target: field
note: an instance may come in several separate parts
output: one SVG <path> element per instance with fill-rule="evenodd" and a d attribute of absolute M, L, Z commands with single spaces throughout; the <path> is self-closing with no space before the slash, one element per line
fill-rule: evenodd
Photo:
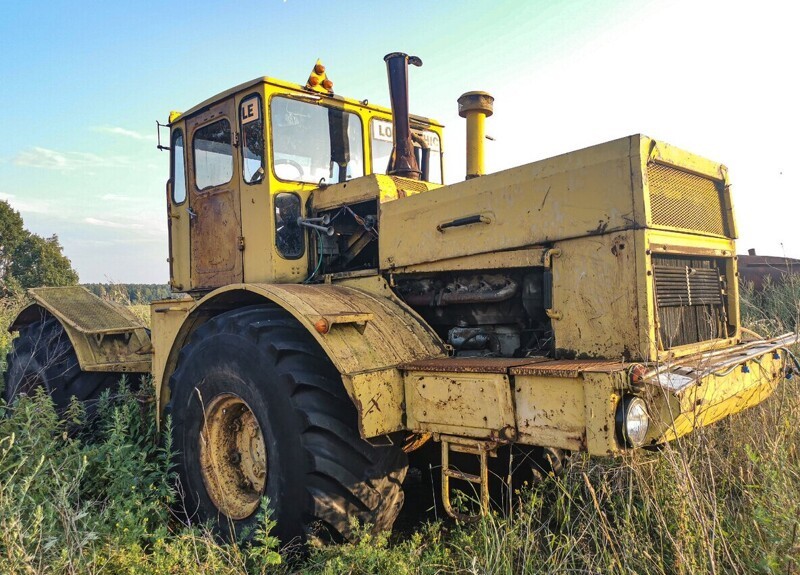
<path fill-rule="evenodd" d="M 634 573 L 638 574 L 751 573 L 800 574 L 800 377 L 784 383 L 772 398 L 757 407 L 670 445 L 658 453 L 637 452 L 623 459 L 574 459 L 566 474 L 520 491 L 512 514 L 488 516 L 473 526 L 432 519 L 396 534 L 372 537 L 365 533 L 349 544 L 311 547 L 298 559 L 297 549 L 280 549 L 269 535 L 270 523 L 268 512 L 249 543 L 222 545 L 200 525 L 184 526 L 169 510 L 176 497 L 170 469 L 171 448 L 167 436 L 159 437 L 155 429 L 152 398 L 123 389 L 116 397 L 106 397 L 99 409 L 99 428 L 90 438 L 74 434 L 74 422 L 85 416 L 76 405 L 64 422 L 57 419 L 47 397 L 28 398 L 13 407 L 0 406 L 0 574 L 192 573 L 197 574 L 272 573 L 342 574 L 391 574 Z M 742 309 L 745 326 L 766 336 L 797 329 L 800 312 L 800 276 L 759 293 L 746 290 Z M 3 357 L 10 341 L 4 329 L 19 301 L 3 301 L 0 338 Z"/>

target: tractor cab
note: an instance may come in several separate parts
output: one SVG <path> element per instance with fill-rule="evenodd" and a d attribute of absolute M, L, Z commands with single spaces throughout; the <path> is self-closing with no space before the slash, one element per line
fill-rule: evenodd
<path fill-rule="evenodd" d="M 317 237 L 328 229 L 314 220 L 309 201 L 313 191 L 354 184 L 364 177 L 376 177 L 389 171 L 393 145 L 393 119 L 391 109 L 336 95 L 321 63 L 317 62 L 305 86 L 264 77 L 237 86 L 205 101 L 183 113 L 169 114 L 171 166 L 167 189 L 170 279 L 171 289 L 199 295 L 225 285 L 247 282 L 266 283 L 296 283 L 304 281 L 314 272 L 322 245 Z M 442 125 L 425 117 L 410 115 L 410 125 L 422 191 L 442 184 Z M 346 261 L 365 266 L 372 265 L 361 248 L 363 263 L 348 254 Z M 336 238 L 346 250 L 350 238 Z"/>

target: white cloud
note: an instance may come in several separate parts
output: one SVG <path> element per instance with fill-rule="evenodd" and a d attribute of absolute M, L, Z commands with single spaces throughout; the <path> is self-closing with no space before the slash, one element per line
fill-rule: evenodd
<path fill-rule="evenodd" d="M 105 126 L 97 126 L 92 128 L 93 131 L 111 134 L 137 140 L 151 141 L 155 141 L 156 139 L 155 135 L 146 135 L 133 130 L 126 129 L 121 127 L 104 125 Z"/>
<path fill-rule="evenodd" d="M 111 168 L 130 167 L 136 165 L 129 158 L 122 156 L 113 156 L 105 157 L 90 153 L 78 152 L 61 152 L 36 146 L 21 152 L 14 158 L 14 165 L 34 168 L 49 169 L 61 171 L 72 171 L 80 169 L 97 168 Z"/>
<path fill-rule="evenodd" d="M 83 221 L 91 225 L 109 228 L 139 230 L 144 228 L 143 224 L 117 222 L 108 220 L 104 220 L 91 217 L 86 217 Z"/>
<path fill-rule="evenodd" d="M 8 193 L 0 192 L 0 200 L 7 201 L 14 209 L 23 213 L 30 213 L 45 214 L 52 213 L 52 210 L 47 202 L 43 201 L 20 199 L 17 195 Z"/>

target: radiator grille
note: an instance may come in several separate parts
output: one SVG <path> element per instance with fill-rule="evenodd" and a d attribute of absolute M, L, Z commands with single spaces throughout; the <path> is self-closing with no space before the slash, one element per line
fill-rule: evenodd
<path fill-rule="evenodd" d="M 656 302 L 661 346 L 665 349 L 729 336 L 726 307 L 724 273 L 724 260 L 692 258 L 669 256 L 658 256 L 653 258 L 653 266 Z"/>
<path fill-rule="evenodd" d="M 651 219 L 653 225 L 703 232 L 725 236 L 729 236 L 722 195 L 715 182 L 710 179 L 683 171 L 667 165 L 652 162 L 647 165 L 647 177 L 650 201 Z"/>

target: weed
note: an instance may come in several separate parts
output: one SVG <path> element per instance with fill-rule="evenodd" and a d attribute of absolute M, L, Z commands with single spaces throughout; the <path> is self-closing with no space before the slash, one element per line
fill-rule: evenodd
<path fill-rule="evenodd" d="M 88 436 L 71 434 L 69 420 L 82 417 L 77 405 L 60 420 L 47 396 L 39 394 L 0 408 L 0 571 L 1 575 L 130 573 L 259 574 L 280 573 L 378 575 L 600 573 L 672 575 L 731 573 L 800 574 L 800 383 L 797 378 L 783 384 L 768 401 L 667 445 L 658 453 L 639 451 L 615 459 L 575 458 L 567 473 L 516 493 L 514 510 L 506 515 L 492 514 L 469 526 L 437 521 L 421 525 L 411 535 L 371 535 L 365 525 L 356 528 L 356 537 L 345 545 L 310 547 L 306 559 L 288 564 L 270 533 L 273 525 L 265 500 L 261 520 L 250 543 L 222 544 L 203 526 L 185 527 L 170 514 L 170 505 L 175 496 L 171 474 L 169 436 L 157 433 L 153 402 L 134 394 L 124 384 L 114 396 L 105 396 L 99 404 L 97 430 Z M 797 329 L 800 312 L 800 281 L 794 278 L 758 293 L 745 286 L 742 313 L 747 326 L 765 336 Z M 6 302 L 0 312 L 7 326 L 13 306 Z"/>

